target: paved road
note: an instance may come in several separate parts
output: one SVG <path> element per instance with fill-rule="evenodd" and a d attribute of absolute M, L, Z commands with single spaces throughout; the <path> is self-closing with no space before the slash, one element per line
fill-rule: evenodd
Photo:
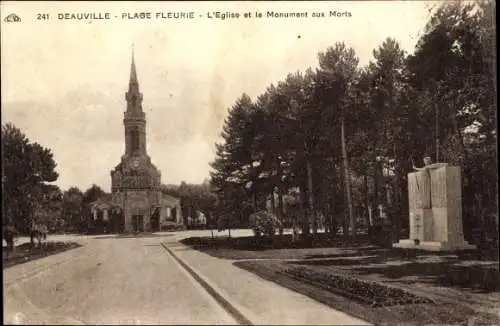
<path fill-rule="evenodd" d="M 237 322 L 182 266 L 161 246 L 161 242 L 173 243 L 187 236 L 210 236 L 210 230 L 154 234 L 141 237 L 117 237 L 113 235 L 93 236 L 68 235 L 64 236 L 49 236 L 50 241 L 76 241 L 85 245 L 79 248 L 4 269 L 4 319 L 7 324 L 236 324 Z M 288 324 L 296 324 L 299 307 L 307 310 L 299 313 L 305 324 L 318 324 L 318 320 L 342 324 L 360 324 L 358 320 L 338 312 L 307 298 L 233 267 L 229 261 L 221 261 L 198 252 L 187 250 L 184 254 L 197 255 L 189 263 L 206 272 L 210 279 L 224 285 L 238 284 L 234 291 L 224 290 L 240 303 L 250 305 L 247 312 L 257 309 L 256 320 L 282 324 L 286 316 L 293 317 Z M 230 233 L 235 237 L 252 235 L 252 230 L 234 230 Z M 243 282 L 229 283 L 222 276 L 227 274 L 232 279 L 242 278 Z M 177 247 L 176 256 L 184 256 L 182 250 Z M 289 312 L 290 307 L 298 307 L 295 314 Z M 263 289 L 271 298 L 262 298 Z M 213 232 L 218 236 L 228 235 L 224 232 Z M 234 274 L 222 272 L 230 268 Z M 278 302 L 287 304 L 274 306 Z M 29 241 L 28 237 L 19 242 Z M 290 300 L 283 300 L 283 295 Z M 263 316 L 258 312 L 265 312 Z"/>
<path fill-rule="evenodd" d="M 15 266 L 4 271 L 4 281 L 7 285 L 4 289 L 4 319 L 6 323 L 69 324 L 198 324 L 235 324 L 234 319 L 166 253 L 160 245 L 162 236 L 157 237 L 113 239 L 110 237 L 99 239 L 91 237 L 73 237 L 86 244 L 83 248 L 20 265 Z M 39 268 L 42 263 L 46 266 L 56 263 L 62 259 L 60 255 L 66 255 L 65 259 L 56 266 L 42 271 L 30 276 L 29 270 Z M 17 281 L 19 274 L 28 274 L 28 277 Z M 174 237 L 182 237 L 181 233 Z"/>

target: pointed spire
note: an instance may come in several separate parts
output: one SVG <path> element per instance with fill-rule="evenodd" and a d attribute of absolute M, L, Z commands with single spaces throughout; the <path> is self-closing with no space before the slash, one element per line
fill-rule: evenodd
<path fill-rule="evenodd" d="M 131 68 L 129 84 L 129 88 L 130 87 L 133 85 L 138 85 L 137 75 L 136 71 L 134 55 L 134 46 L 132 43 L 132 53 Z"/>
<path fill-rule="evenodd" d="M 127 112 L 142 112 L 142 93 L 140 93 L 136 70 L 134 53 L 134 49 L 132 45 L 132 50 L 131 65 L 129 85 L 128 90 L 125 95 L 127 102 Z"/>

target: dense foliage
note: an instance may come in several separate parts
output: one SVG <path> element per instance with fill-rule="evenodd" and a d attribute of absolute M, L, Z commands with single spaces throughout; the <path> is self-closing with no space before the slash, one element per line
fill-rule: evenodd
<path fill-rule="evenodd" d="M 495 56 L 494 1 L 481 1 L 476 3 L 446 2 L 434 12 L 416 46 L 414 53 L 410 55 L 403 51 L 396 40 L 388 38 L 373 53 L 373 60 L 365 67 L 358 67 L 358 59 L 353 49 L 340 42 L 318 54 L 318 68 L 289 74 L 284 80 L 272 85 L 253 102 L 245 93 L 232 106 L 223 127 L 221 143 L 216 144 L 217 156 L 212 164 L 211 183 L 217 193 L 219 210 L 240 220 L 242 212 L 247 212 L 243 219 L 253 212 L 263 209 L 268 198 L 272 203 L 271 208 L 281 220 L 290 212 L 283 208 L 283 196 L 297 193 L 302 230 L 308 235 L 310 226 L 315 233 L 318 216 L 324 216 L 327 230 L 334 232 L 339 224 L 354 237 L 359 225 L 375 225 L 382 216 L 396 238 L 401 236 L 400 231 L 408 228 L 407 175 L 414 165 L 422 165 L 422 158 L 427 155 L 438 161 L 462 167 L 464 220 L 466 233 L 475 228 L 496 230 L 498 222 L 496 201 L 497 197 L 495 103 Z"/>
<path fill-rule="evenodd" d="M 11 124 L 2 125 L 2 154 L 3 158 L 2 181 L 3 204 L 2 211 L 2 226 L 19 234 L 28 234 L 35 223 L 46 224 L 57 224 L 56 218 L 61 207 L 62 194 L 59 187 L 49 184 L 57 180 L 59 174 L 55 171 L 56 165 L 51 150 L 35 142 L 31 142 L 18 128 Z"/>
<path fill-rule="evenodd" d="M 2 153 L 3 159 L 2 182 L 3 205 L 2 214 L 3 237 L 11 246 L 13 242 L 13 236 L 28 235 L 32 229 L 42 227 L 47 228 L 49 232 L 86 232 L 92 225 L 92 219 L 90 215 L 90 202 L 107 195 L 102 189 L 94 185 L 84 192 L 73 186 L 64 192 L 57 186 L 51 183 L 57 181 L 59 175 L 55 170 L 56 164 L 51 150 L 35 142 L 31 142 L 22 131 L 9 122 L 2 126 Z"/>
<path fill-rule="evenodd" d="M 270 213 L 266 211 L 260 211 L 255 213 L 250 214 L 249 219 L 249 226 L 252 228 L 255 235 L 258 236 L 264 235 L 265 236 L 271 236 L 275 235 L 277 229 L 279 228 L 280 222 L 275 214 Z"/>

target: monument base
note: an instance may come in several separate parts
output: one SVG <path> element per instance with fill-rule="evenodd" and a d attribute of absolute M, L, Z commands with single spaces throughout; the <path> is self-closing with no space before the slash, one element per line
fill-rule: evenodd
<path fill-rule="evenodd" d="M 429 251 L 451 251 L 468 250 L 472 250 L 477 249 L 477 247 L 468 243 L 466 240 L 461 243 L 449 243 L 433 241 L 422 241 L 417 245 L 414 240 L 405 239 L 393 244 L 393 248 L 414 249 L 424 250 Z"/>

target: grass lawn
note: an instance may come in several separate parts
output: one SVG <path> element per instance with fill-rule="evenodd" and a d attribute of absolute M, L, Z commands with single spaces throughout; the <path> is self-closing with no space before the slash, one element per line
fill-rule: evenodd
<path fill-rule="evenodd" d="M 73 242 L 48 242 L 41 247 L 36 246 L 34 247 L 29 243 L 24 243 L 15 247 L 15 249 L 13 252 L 9 252 L 7 248 L 3 246 L 3 267 L 4 269 L 15 265 L 24 263 L 51 255 L 63 252 L 72 249 L 80 247 L 81 245 L 77 243 Z"/>
<path fill-rule="evenodd" d="M 482 251 L 435 253 L 403 250 L 371 245 L 369 239 L 362 239 L 355 243 L 346 244 L 339 240 L 330 240 L 323 235 L 314 242 L 292 244 L 289 236 L 278 236 L 274 239 L 257 240 L 253 237 L 227 239 L 195 238 L 183 239 L 183 243 L 213 256 L 234 260 L 235 265 L 281 285 L 308 296 L 334 308 L 378 325 L 407 324 L 475 324 L 500 325 L 500 279 L 497 259 L 492 258 L 490 253 Z"/>

